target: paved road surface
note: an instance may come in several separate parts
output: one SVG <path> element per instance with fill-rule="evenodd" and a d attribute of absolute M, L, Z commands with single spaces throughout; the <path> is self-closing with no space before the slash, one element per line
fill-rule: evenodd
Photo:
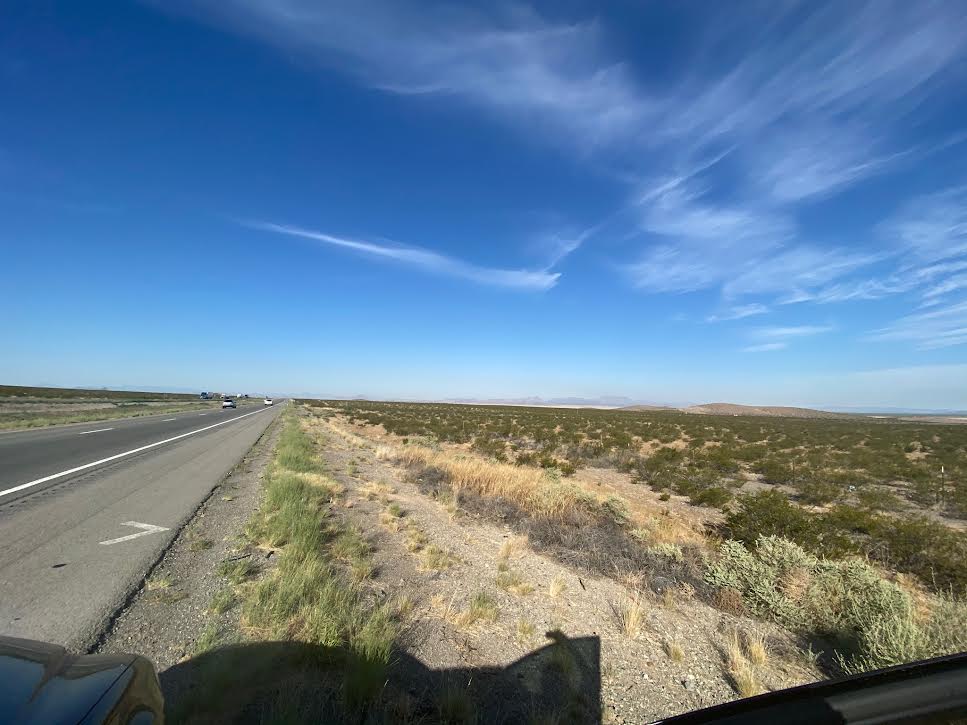
<path fill-rule="evenodd" d="M 283 407 L 279 402 L 273 407 L 243 406 L 235 410 L 183 413 L 0 434 L 0 634 L 39 639 L 86 650 L 176 533 L 209 492 L 235 466 Z"/>

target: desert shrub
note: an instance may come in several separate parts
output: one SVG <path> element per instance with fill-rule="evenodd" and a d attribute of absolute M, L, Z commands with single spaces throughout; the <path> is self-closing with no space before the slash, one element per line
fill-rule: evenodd
<path fill-rule="evenodd" d="M 698 492 L 690 497 L 690 503 L 697 505 L 702 505 L 721 508 L 732 500 L 732 493 L 726 488 L 719 486 L 713 486 Z"/>
<path fill-rule="evenodd" d="M 641 462 L 641 470 L 646 473 L 651 473 L 659 471 L 665 468 L 680 465 L 684 458 L 683 452 L 677 449 L 669 447 L 661 447 Z"/>
<path fill-rule="evenodd" d="M 859 505 L 870 510 L 883 511 L 898 511 L 902 509 L 903 505 L 901 501 L 895 494 L 888 490 L 876 487 L 867 487 L 856 491 L 856 497 Z"/>
<path fill-rule="evenodd" d="M 743 496 L 738 499 L 738 506 L 728 515 L 724 527 L 725 533 L 731 538 L 751 545 L 758 540 L 760 536 L 779 536 L 789 539 L 814 550 L 819 546 L 822 534 L 816 518 L 791 502 L 779 491 L 769 490 Z"/>
<path fill-rule="evenodd" d="M 950 588 L 959 593 L 967 592 L 967 536 L 921 516 L 902 518 L 879 516 L 875 521 L 872 535 L 876 542 L 883 545 L 875 553 L 878 559 L 897 570 L 915 574 L 923 581 L 940 589 Z"/>
<path fill-rule="evenodd" d="M 798 485 L 801 500 L 805 503 L 813 505 L 824 505 L 832 502 L 838 499 L 843 493 L 843 489 L 836 484 L 828 481 L 812 479 Z"/>
<path fill-rule="evenodd" d="M 910 595 L 896 584 L 885 579 L 872 567 L 859 560 L 833 561 L 814 556 L 793 542 L 776 536 L 762 536 L 751 550 L 735 540 L 723 542 L 717 559 L 707 564 L 705 576 L 707 582 L 718 590 L 739 592 L 746 608 L 755 615 L 776 620 L 788 628 L 808 635 L 826 638 L 833 643 L 835 662 L 844 673 L 860 672 L 958 651 L 967 646 L 967 635 L 960 625 L 967 610 L 962 601 L 940 597 L 931 612 L 919 612 Z"/>
<path fill-rule="evenodd" d="M 739 465 L 732 450 L 723 446 L 716 446 L 707 450 L 696 462 L 719 473 L 736 473 L 739 469 Z"/>
<path fill-rule="evenodd" d="M 793 480 L 793 472 L 791 466 L 771 458 L 767 458 L 758 462 L 753 466 L 753 470 L 762 476 L 764 481 L 773 484 L 787 484 Z"/>

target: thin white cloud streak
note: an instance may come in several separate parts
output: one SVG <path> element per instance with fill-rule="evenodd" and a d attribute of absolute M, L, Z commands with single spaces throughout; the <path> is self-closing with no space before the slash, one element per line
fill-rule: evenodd
<path fill-rule="evenodd" d="M 785 349 L 788 347 L 788 343 L 784 342 L 774 342 L 770 343 L 765 343 L 749 346 L 742 348 L 742 352 L 751 353 L 766 352 L 777 351 Z"/>
<path fill-rule="evenodd" d="M 249 228 L 297 237 L 351 250 L 370 256 L 389 260 L 416 267 L 441 275 L 465 279 L 485 285 L 533 291 L 544 291 L 553 287 L 560 277 L 559 273 L 518 269 L 502 269 L 479 266 L 432 251 L 402 245 L 391 246 L 360 240 L 348 239 L 294 226 L 263 222 L 242 222 Z"/>
<path fill-rule="evenodd" d="M 804 325 L 800 326 L 778 326 L 757 328 L 751 332 L 753 337 L 769 339 L 783 339 L 804 337 L 817 335 L 832 331 L 834 328 L 830 325 Z"/>
<path fill-rule="evenodd" d="M 757 303 L 753 303 L 745 305 L 735 306 L 721 313 L 707 317 L 706 322 L 712 322 L 727 321 L 743 319 L 753 316 L 769 313 L 769 308 L 764 305 Z"/>
<path fill-rule="evenodd" d="M 887 326 L 874 331 L 865 338 L 870 341 L 881 342 L 896 342 L 911 343 L 920 350 L 931 350 L 961 345 L 967 343 L 967 299 L 939 308 L 934 308 L 927 311 L 905 316 Z"/>

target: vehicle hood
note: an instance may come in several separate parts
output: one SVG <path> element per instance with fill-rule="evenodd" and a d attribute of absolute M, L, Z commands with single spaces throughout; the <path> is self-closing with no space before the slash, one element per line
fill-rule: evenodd
<path fill-rule="evenodd" d="M 0 721 L 26 724 L 41 723 L 79 723 L 84 721 L 111 688 L 126 676 L 137 658 L 132 655 L 97 655 L 79 656 L 68 653 L 63 647 L 34 641 L 0 636 L 0 716 Z"/>

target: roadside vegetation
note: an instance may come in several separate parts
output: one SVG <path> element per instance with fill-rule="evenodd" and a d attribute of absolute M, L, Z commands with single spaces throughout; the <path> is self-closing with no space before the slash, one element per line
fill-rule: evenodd
<path fill-rule="evenodd" d="M 822 420 L 685 415 L 677 413 L 328 401 L 307 401 L 322 415 L 337 415 L 351 423 L 385 431 L 377 456 L 405 467 L 422 491 L 464 511 L 507 524 L 534 548 L 579 568 L 631 582 L 650 582 L 659 601 L 674 609 L 678 598 L 696 596 L 730 614 L 774 621 L 801 637 L 804 651 L 817 652 L 828 674 L 852 673 L 966 649 L 967 540 L 960 524 L 966 515 L 967 427 L 858 418 Z M 673 495 L 696 508 L 718 510 L 700 533 L 668 516 L 632 511 L 624 498 L 583 485 L 577 473 L 583 468 L 613 469 L 653 491 L 659 508 Z M 726 665 L 738 693 L 760 692 L 758 669 L 767 659 L 762 643 L 739 638 Z M 621 629 L 632 639 L 640 632 L 643 600 L 634 597 L 615 607 Z M 498 586 L 508 592 L 521 580 L 506 558 L 500 566 Z M 682 647 L 669 641 L 665 650 L 674 661 Z"/>
<path fill-rule="evenodd" d="M 369 545 L 363 533 L 334 516 L 331 508 L 339 496 L 340 486 L 327 477 L 311 438 L 304 431 L 297 416 L 288 412 L 273 461 L 265 475 L 263 503 L 245 532 L 257 551 L 274 551 L 278 562 L 260 577 L 251 556 L 223 562 L 219 569 L 229 586 L 217 593 L 210 608 L 216 612 L 241 607 L 241 640 L 219 650 L 216 632 L 203 632 L 201 650 L 202 688 L 181 703 L 175 720 L 196 722 L 231 721 L 253 711 L 271 714 L 268 720 L 303 721 L 308 713 L 328 713 L 331 720 L 362 720 L 380 694 L 398 626 L 398 610 L 394 603 L 374 599 L 364 584 L 372 570 Z"/>

